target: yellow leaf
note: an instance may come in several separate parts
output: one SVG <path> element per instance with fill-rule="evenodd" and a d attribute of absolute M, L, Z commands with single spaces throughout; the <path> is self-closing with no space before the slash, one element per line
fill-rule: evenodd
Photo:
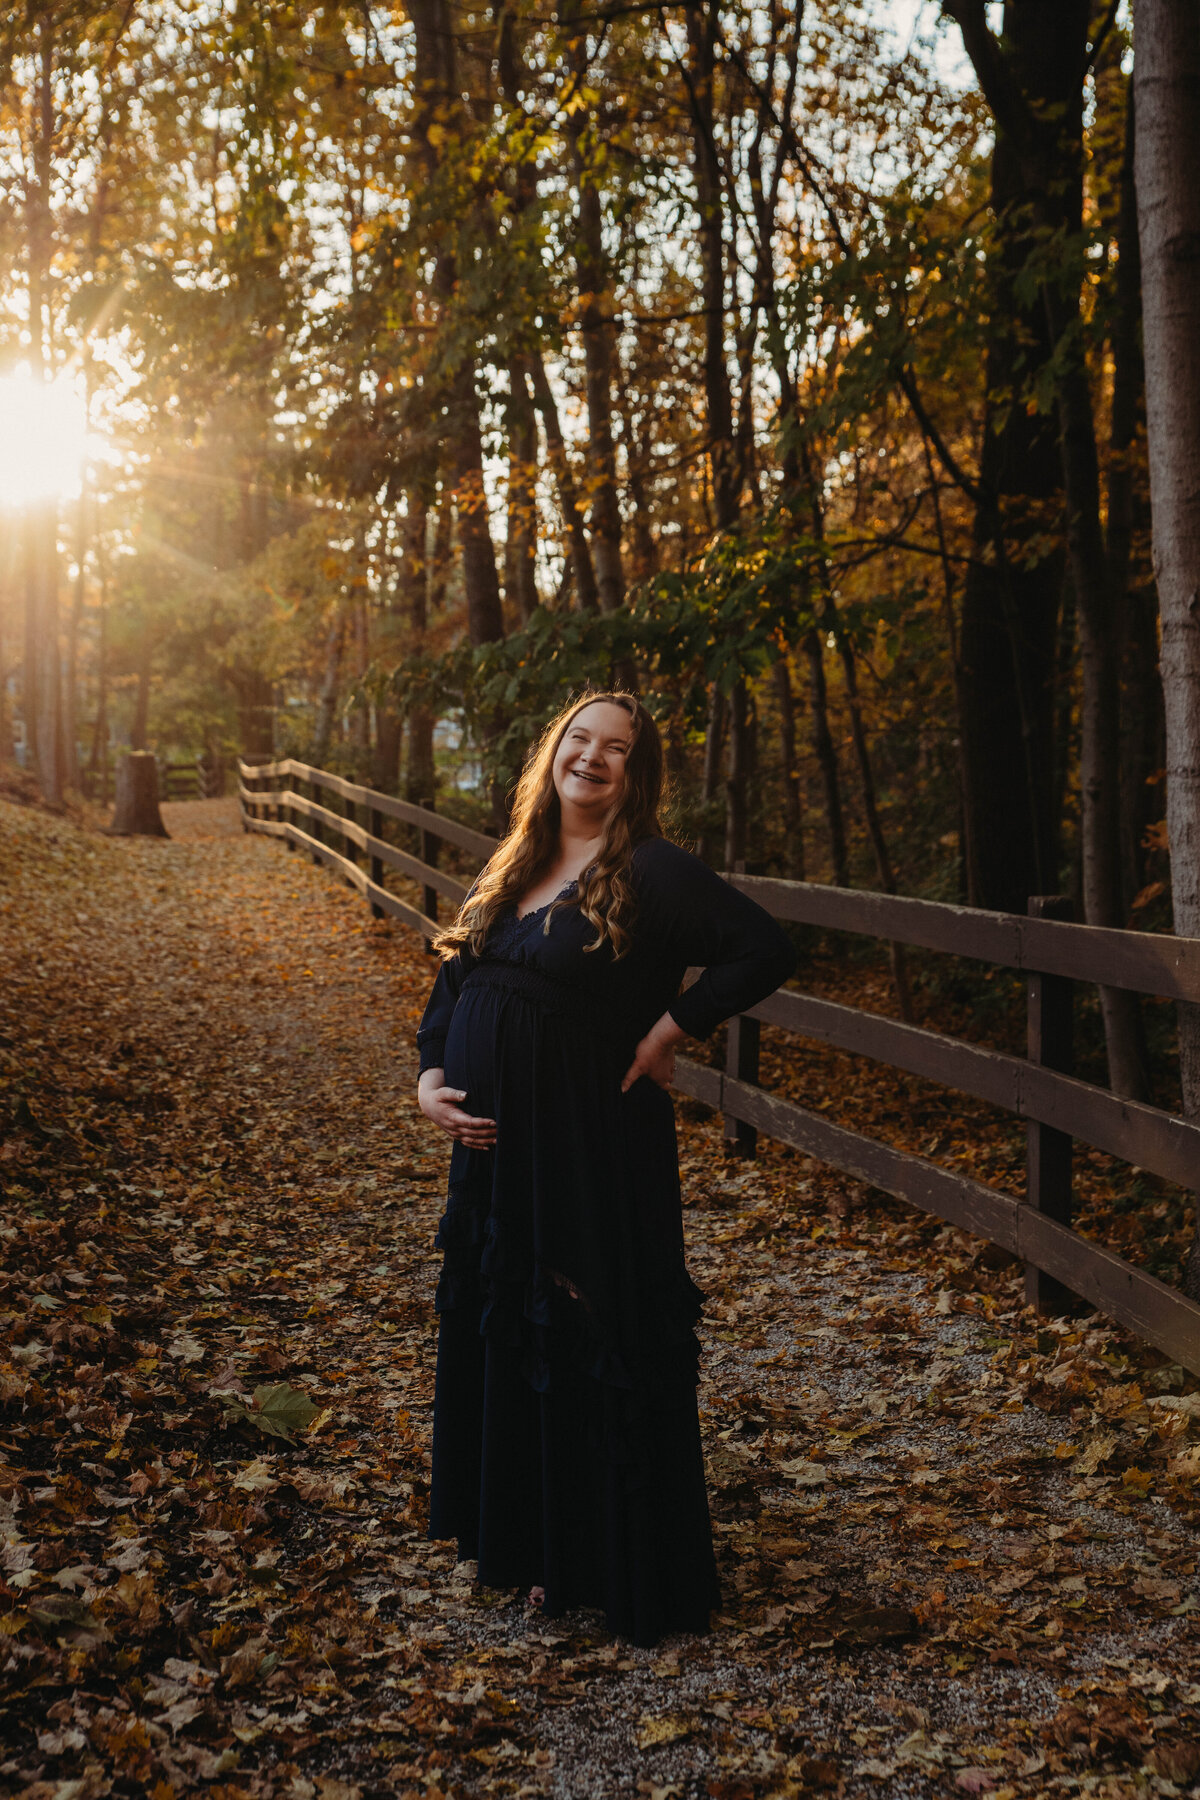
<path fill-rule="evenodd" d="M 697 1714 L 685 1714 L 656 1716 L 644 1713 L 640 1718 L 635 1735 L 636 1748 L 643 1750 L 679 1741 L 689 1736 L 699 1729 L 702 1722 Z"/>

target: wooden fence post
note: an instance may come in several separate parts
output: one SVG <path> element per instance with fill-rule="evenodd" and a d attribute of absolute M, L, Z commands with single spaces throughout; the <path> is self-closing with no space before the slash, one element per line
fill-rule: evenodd
<path fill-rule="evenodd" d="M 432 832 L 421 829 L 419 854 L 421 861 L 434 868 L 438 867 L 439 840 Z M 422 912 L 434 923 L 438 923 L 438 894 L 436 888 L 425 884 L 423 888 Z M 422 808 L 431 812 L 436 810 L 434 798 L 426 798 L 418 802 Z M 423 945 L 426 954 L 432 953 L 433 947 L 431 939 L 425 939 Z"/>
<path fill-rule="evenodd" d="M 357 847 L 353 840 L 343 829 L 339 834 L 341 851 L 348 861 L 356 864 L 358 860 Z M 342 804 L 342 818 L 352 823 L 357 823 L 356 805 L 348 798 L 343 797 Z"/>
<path fill-rule="evenodd" d="M 294 778 L 290 769 L 283 778 L 283 783 L 280 789 L 281 799 L 278 817 L 286 824 L 292 824 L 291 809 L 288 803 L 288 797 L 293 790 L 292 785 Z M 286 847 L 289 853 L 295 853 L 296 846 L 289 835 L 285 840 Z"/>
<path fill-rule="evenodd" d="M 1073 1071 L 1073 982 L 1067 977 L 1030 971 L 1027 976 L 1027 1054 L 1029 1063 L 1069 1074 Z M 1056 1128 L 1031 1120 L 1027 1125 L 1027 1204 L 1059 1223 L 1070 1226 L 1072 1212 L 1072 1137 Z M 1025 1301 L 1043 1312 L 1062 1311 L 1072 1297 L 1065 1285 L 1028 1263 L 1025 1267 Z M 1039 896 L 1028 899 L 1029 916 L 1071 922 L 1074 908 L 1068 897 Z"/>
<path fill-rule="evenodd" d="M 368 831 L 372 837 L 381 839 L 383 831 L 383 814 L 377 808 L 371 808 L 368 813 Z M 369 863 L 369 876 L 371 881 L 378 886 L 384 885 L 384 864 L 378 855 L 372 854 Z M 384 910 L 376 901 L 371 900 L 371 915 L 377 919 L 384 917 Z"/>
<path fill-rule="evenodd" d="M 751 1085 L 757 1085 L 759 1074 L 760 1027 L 759 1020 L 738 1015 L 730 1019 L 727 1025 L 725 1073 L 730 1077 Z M 757 1129 L 727 1112 L 724 1116 L 724 1144 L 726 1153 L 750 1160 L 756 1157 Z"/>
<path fill-rule="evenodd" d="M 760 1024 L 757 1020 L 738 1015 L 730 1019 L 727 1024 L 725 1072 L 727 1076 L 751 1085 L 759 1085 Z M 724 1116 L 723 1136 L 726 1153 L 749 1159 L 756 1158 L 757 1142 L 757 1129 L 726 1112 Z M 739 859 L 735 864 L 735 873 L 745 873 L 745 861 Z"/>
<path fill-rule="evenodd" d="M 319 842 L 325 842 L 324 832 L 321 823 L 314 818 L 309 818 L 307 822 L 308 832 Z M 310 779 L 307 784 L 308 790 L 308 797 L 315 803 L 319 804 L 322 791 L 318 782 Z M 314 865 L 321 866 L 322 858 L 314 851 L 310 851 L 310 858 Z"/>

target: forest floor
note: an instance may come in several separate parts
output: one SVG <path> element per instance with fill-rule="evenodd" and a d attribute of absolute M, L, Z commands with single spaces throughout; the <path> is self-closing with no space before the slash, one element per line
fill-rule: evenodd
<path fill-rule="evenodd" d="M 757 1796 L 1178 1795 L 1200 1780 L 1199 1396 L 1195 1379 L 1091 1316 L 1038 1321 L 1022 1304 L 1020 1270 L 982 1245 L 769 1143 L 752 1165 L 728 1160 L 714 1119 L 680 1106 L 690 1266 L 708 1296 L 701 1400 L 724 1601 L 710 1633 L 640 1650 L 611 1639 L 597 1614 L 546 1622 L 514 1594 L 477 1590 L 470 1569 L 424 1536 L 434 1351 L 435 1234 L 448 1153 L 415 1109 L 413 1034 L 433 966 L 414 939 L 371 918 L 356 895 L 274 841 L 239 834 L 232 802 L 170 807 L 171 842 L 108 839 L 87 821 L 0 802 L 0 1424 L 0 1791 L 57 1800 L 118 1796 L 371 1800 L 500 1794 L 575 1800 L 756 1800 Z M 838 1103 L 846 1075 L 814 1051 L 804 1068 L 809 1104 Z M 860 1066 L 859 1115 L 897 1107 L 897 1084 Z"/>

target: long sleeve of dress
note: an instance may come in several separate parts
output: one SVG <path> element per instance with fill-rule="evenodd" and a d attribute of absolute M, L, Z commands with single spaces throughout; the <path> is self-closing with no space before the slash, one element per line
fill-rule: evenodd
<path fill-rule="evenodd" d="M 795 968 L 795 954 L 785 933 L 766 911 L 711 870 L 704 862 L 663 839 L 641 847 L 642 877 L 638 911 L 665 955 L 704 969 L 697 981 L 669 1005 L 668 1011 L 685 1032 L 700 1039 L 707 1036 L 724 1020 L 754 1005 L 785 982 Z"/>
<path fill-rule="evenodd" d="M 444 1066 L 444 1051 L 451 1018 L 469 965 L 464 960 L 463 954 L 459 953 L 443 962 L 424 1011 L 416 1038 L 419 1055 L 419 1072 Z"/>

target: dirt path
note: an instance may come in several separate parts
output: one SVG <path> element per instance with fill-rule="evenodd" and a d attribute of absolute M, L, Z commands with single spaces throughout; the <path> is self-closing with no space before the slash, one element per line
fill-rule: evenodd
<path fill-rule="evenodd" d="M 296 1800 L 494 1794 L 733 1800 L 804 1794 L 1166 1795 L 1194 1791 L 1200 1773 L 1195 1382 L 1123 1337 L 1087 1323 L 1040 1325 L 1020 1308 L 1018 1273 L 980 1246 L 769 1146 L 751 1167 L 725 1161 L 714 1121 L 681 1121 L 692 1270 L 710 1296 L 702 1402 L 726 1605 L 711 1634 L 642 1651 L 611 1641 L 595 1615 L 546 1624 L 509 1594 L 484 1593 L 423 1533 L 434 1342 L 432 1249 L 447 1158 L 414 1108 L 412 1036 L 432 968 L 411 939 L 371 920 L 356 896 L 274 842 L 239 834 L 231 802 L 172 806 L 169 843 L 112 840 L 30 810 L 0 805 L 0 1115 L 11 1125 L 0 1159 L 5 1292 L 0 1296 L 0 1533 L 3 1537 L 1 1784 L 36 1797 L 295 1795 Z M 294 1444 L 264 1430 L 281 1405 Z"/>

